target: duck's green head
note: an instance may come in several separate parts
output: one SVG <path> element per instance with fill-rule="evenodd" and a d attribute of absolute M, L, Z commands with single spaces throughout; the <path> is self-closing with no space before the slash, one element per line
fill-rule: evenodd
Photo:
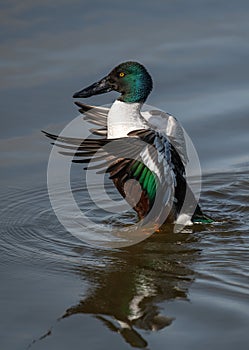
<path fill-rule="evenodd" d="M 127 103 L 144 102 L 147 98 L 152 89 L 152 79 L 150 75 L 143 65 L 137 62 L 129 61 L 120 64 L 116 67 L 105 77 L 99 81 L 80 91 L 75 93 L 73 96 L 75 98 L 85 98 L 90 96 L 104 93 L 112 91 L 116 91 L 121 93 L 119 100 Z"/>

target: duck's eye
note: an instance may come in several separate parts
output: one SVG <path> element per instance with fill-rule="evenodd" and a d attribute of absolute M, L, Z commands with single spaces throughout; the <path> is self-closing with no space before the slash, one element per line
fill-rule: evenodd
<path fill-rule="evenodd" d="M 125 73 L 124 72 L 120 72 L 119 75 L 119 77 L 124 77 L 125 75 Z"/>

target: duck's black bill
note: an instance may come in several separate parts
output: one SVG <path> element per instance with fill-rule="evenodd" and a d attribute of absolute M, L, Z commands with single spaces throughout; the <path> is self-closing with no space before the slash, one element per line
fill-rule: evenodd
<path fill-rule="evenodd" d="M 105 77 L 99 81 L 80 91 L 75 93 L 73 96 L 73 98 L 86 98 L 91 96 L 105 93 L 109 92 L 113 90 L 113 88 L 109 81 L 107 77 Z"/>

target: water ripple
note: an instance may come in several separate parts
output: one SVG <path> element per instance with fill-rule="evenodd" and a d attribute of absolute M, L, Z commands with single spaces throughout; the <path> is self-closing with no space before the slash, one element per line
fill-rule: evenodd
<path fill-rule="evenodd" d="M 248 176 L 247 172 L 240 173 L 236 172 L 230 174 L 213 174 L 205 177 L 203 183 L 203 191 L 202 195 L 203 201 L 203 207 L 208 208 L 212 216 L 217 218 L 218 222 L 207 231 L 201 232 L 201 238 L 200 247 L 202 250 L 198 264 L 197 271 L 202 282 L 207 288 L 215 288 L 225 294 L 230 293 L 237 293 L 237 298 L 240 295 L 248 298 L 249 294 L 248 289 L 249 265 L 246 263 L 249 259 L 249 250 L 248 252 L 249 238 L 248 233 L 249 227 L 248 214 L 249 210 L 248 197 Z"/>
<path fill-rule="evenodd" d="M 42 186 L 30 189 L 9 188 L 4 190 L 0 207 L 1 217 L 1 243 L 5 261 L 20 261 L 35 264 L 42 264 L 50 269 L 54 268 L 67 270 L 76 266 L 84 264 L 96 267 L 97 261 L 94 250 L 86 246 L 64 230 L 58 221 L 50 205 L 46 187 Z M 249 271 L 244 262 L 248 260 L 248 222 L 247 215 L 249 208 L 247 201 L 248 175 L 244 173 L 223 174 L 212 174 L 205 177 L 203 181 L 202 206 L 208 214 L 214 217 L 217 222 L 213 225 L 205 226 L 198 226 L 193 229 L 193 235 L 198 237 L 198 247 L 202 252 L 198 265 L 199 272 L 212 275 L 214 271 L 233 285 L 231 281 L 240 280 L 241 287 L 246 285 Z M 86 189 L 82 187 L 80 183 L 75 183 L 74 188 L 74 196 L 80 198 L 81 209 L 96 217 L 96 222 L 103 222 L 107 225 L 118 224 L 123 225 L 132 223 L 136 217 L 132 214 L 128 213 L 122 216 L 105 215 L 100 211 L 92 206 L 86 195 Z M 180 234 L 176 237 L 180 242 L 185 235 Z M 156 249 L 161 249 L 160 240 L 158 246 L 155 240 Z M 162 229 L 161 235 L 166 234 L 166 229 Z M 170 234 L 168 240 L 173 239 Z M 98 263 L 102 264 L 104 260 L 100 261 Z M 112 259 L 110 255 L 108 259 Z"/>
<path fill-rule="evenodd" d="M 2 193 L 1 220 L 1 245 L 4 250 L 6 262 L 20 260 L 34 264 L 42 262 L 50 268 L 51 264 L 58 265 L 63 261 L 67 261 L 72 264 L 78 262 L 78 257 L 73 251 L 74 246 L 83 245 L 75 239 L 64 230 L 57 220 L 50 206 L 46 188 L 39 188 L 26 190 L 9 188 Z M 3 203 L 8 203 L 4 208 Z"/>

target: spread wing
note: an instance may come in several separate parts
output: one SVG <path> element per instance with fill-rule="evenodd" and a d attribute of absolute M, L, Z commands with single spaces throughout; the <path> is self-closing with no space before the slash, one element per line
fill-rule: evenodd
<path fill-rule="evenodd" d="M 153 219 L 160 216 L 165 210 L 169 213 L 173 205 L 175 194 L 175 190 L 179 176 L 183 179 L 184 171 L 184 167 L 177 153 L 174 148 L 165 136 L 153 130 L 137 130 L 130 133 L 129 137 L 109 140 L 105 137 L 93 139 L 82 140 L 78 138 L 73 138 L 55 135 L 45 132 L 46 136 L 55 141 L 54 144 L 62 149 L 60 154 L 74 156 L 73 162 L 88 164 L 88 169 L 94 169 L 98 172 L 107 172 L 122 196 L 126 198 L 127 202 L 136 210 L 140 218 L 144 218 L 153 207 Z M 171 212 L 172 222 L 176 216 L 176 212 Z"/>
<path fill-rule="evenodd" d="M 107 140 L 107 119 L 109 108 L 105 107 L 97 107 L 76 102 L 76 104 L 83 115 L 83 119 L 97 126 L 90 130 L 95 137 L 83 140 L 79 138 L 73 138 L 55 135 L 45 132 L 46 136 L 55 141 L 55 145 L 62 149 L 60 154 L 73 156 L 73 162 L 87 164 L 87 169 L 94 169 L 99 173 L 109 173 L 110 177 L 121 194 L 127 201 L 137 212 L 140 218 L 144 218 L 155 204 L 157 208 L 154 217 L 158 216 L 164 207 L 168 212 L 171 207 L 170 217 L 170 221 L 174 221 L 181 207 L 186 192 L 185 170 L 184 165 L 187 160 L 183 132 L 180 125 L 175 118 L 168 114 L 160 111 L 154 111 L 144 112 L 143 114 L 151 128 L 146 130 L 136 130 L 132 132 L 126 138 Z M 180 138 L 179 142 L 174 140 Z M 139 202 L 136 198 L 140 198 Z"/>
<path fill-rule="evenodd" d="M 98 172 L 107 172 L 121 194 L 136 211 L 141 219 L 145 217 L 154 210 L 153 216 L 156 220 L 165 210 L 168 214 L 168 221 L 172 222 L 176 219 L 182 207 L 188 187 L 185 178 L 185 166 L 188 160 L 184 135 L 182 127 L 174 117 L 167 113 L 156 110 L 142 113 L 151 129 L 132 131 L 127 138 L 107 140 L 107 119 L 109 108 L 103 107 L 97 107 L 76 102 L 79 110 L 83 115 L 83 119 L 97 126 L 90 130 L 95 138 L 83 140 L 79 138 L 74 138 L 59 136 L 44 132 L 46 136 L 53 140 L 55 145 L 62 149 L 60 154 L 73 156 L 73 162 L 88 164 L 88 169 L 94 169 Z M 197 204 L 191 190 L 193 204 L 196 208 L 193 219 L 197 218 L 198 223 L 198 216 L 203 217 L 203 213 Z M 141 199 L 136 202 L 137 198 Z"/>
<path fill-rule="evenodd" d="M 188 159 L 186 145 L 183 128 L 176 118 L 170 114 L 164 112 L 160 110 L 149 110 L 141 113 L 147 122 L 150 129 L 160 132 L 165 134 L 178 153 L 184 166 L 186 166 Z M 83 119 L 93 124 L 100 126 L 101 128 L 98 129 L 94 128 L 90 129 L 92 133 L 97 135 L 106 136 L 107 134 L 107 119 L 109 108 L 105 107 L 93 106 L 84 104 L 80 102 L 74 102 L 79 108 L 79 112 L 84 114 Z"/>

